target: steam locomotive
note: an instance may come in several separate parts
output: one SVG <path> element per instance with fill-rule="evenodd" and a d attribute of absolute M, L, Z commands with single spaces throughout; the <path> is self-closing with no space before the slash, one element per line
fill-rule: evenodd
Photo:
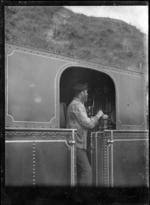
<path fill-rule="evenodd" d="M 37 187 L 41 186 L 45 187 L 50 186 L 77 186 L 76 157 L 76 130 L 66 128 L 66 113 L 67 107 L 73 97 L 73 84 L 78 81 L 83 81 L 88 83 L 89 89 L 89 98 L 86 107 L 89 116 L 93 116 L 100 107 L 108 117 L 100 121 L 98 126 L 88 133 L 88 155 L 93 171 L 93 186 L 104 187 L 122 187 L 148 186 L 148 132 L 146 110 L 145 76 L 143 71 L 127 70 L 102 65 L 58 55 L 39 50 L 6 43 L 5 46 L 5 152 L 5 185 L 18 187 L 25 186 Z"/>

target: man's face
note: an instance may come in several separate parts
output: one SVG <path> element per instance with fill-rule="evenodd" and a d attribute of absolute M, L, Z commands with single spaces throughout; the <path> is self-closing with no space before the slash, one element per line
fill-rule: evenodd
<path fill-rule="evenodd" d="M 88 98 L 88 90 L 83 90 L 82 93 L 82 98 L 83 102 L 87 102 Z"/>

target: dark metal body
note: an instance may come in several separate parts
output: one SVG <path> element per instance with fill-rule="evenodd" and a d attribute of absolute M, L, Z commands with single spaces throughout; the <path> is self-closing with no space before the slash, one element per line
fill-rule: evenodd
<path fill-rule="evenodd" d="M 6 152 L 5 171 L 5 184 L 8 186 L 31 186 L 35 187 L 40 186 L 74 186 L 76 183 L 76 163 L 75 134 L 75 130 L 47 130 L 45 129 L 41 130 L 35 129 L 31 130 L 23 129 L 6 129 L 6 144 L 5 148 Z"/>
<path fill-rule="evenodd" d="M 5 48 L 5 90 L 5 124 L 6 128 L 5 167 L 5 182 L 7 186 L 51 186 L 55 185 L 62 186 L 74 186 L 76 183 L 76 172 L 74 136 L 74 130 L 60 129 L 60 82 L 62 74 L 69 68 L 84 68 L 93 72 L 99 72 L 109 76 L 115 87 L 116 126 L 116 130 L 145 130 L 147 127 L 146 111 L 145 106 L 146 102 L 144 86 L 144 73 L 131 70 L 124 70 L 91 63 L 79 60 L 31 49 L 17 46 L 6 43 Z M 141 149 L 145 149 L 142 141 L 129 140 L 130 143 L 122 141 L 122 138 L 119 138 L 120 142 L 114 141 L 113 146 L 111 145 L 106 148 L 107 132 L 104 137 L 104 141 L 98 137 L 98 133 L 91 139 L 95 139 L 94 146 L 98 146 L 96 140 L 102 141 L 101 147 L 104 145 L 103 149 L 100 149 L 100 155 L 94 154 L 99 158 L 108 157 L 108 162 L 111 158 L 112 148 L 117 151 L 113 155 L 113 162 L 110 162 L 111 167 L 115 161 L 115 168 L 117 164 L 114 159 L 120 160 L 124 157 L 120 154 L 123 150 L 119 148 L 123 144 L 127 148 L 126 153 L 131 151 L 133 147 L 141 146 Z M 115 175 L 114 182 L 104 182 L 96 178 L 97 184 L 119 186 Z M 135 150 L 135 156 L 140 158 L 139 153 Z M 98 164 L 92 165 L 93 169 L 97 169 Z M 110 170 L 108 166 L 102 165 L 106 169 Z M 124 180 L 119 183 L 125 184 Z M 137 146 L 133 146 L 135 142 Z M 109 155 L 105 154 L 109 151 Z M 103 173 L 100 175 L 105 177 Z M 96 149 L 99 153 L 99 148 Z"/>
<path fill-rule="evenodd" d="M 93 132 L 91 136 L 91 161 L 93 172 L 93 186 L 110 187 L 126 187 L 130 188 L 139 186 L 145 187 L 149 186 L 148 172 L 149 168 L 148 149 L 148 131 L 133 131 L 105 130 L 105 132 Z"/>
<path fill-rule="evenodd" d="M 130 70 L 124 70 L 116 68 L 103 66 L 103 65 L 89 63 L 84 61 L 69 58 L 27 48 L 6 44 L 5 52 L 6 54 L 6 73 L 5 71 L 6 77 L 6 127 L 26 127 L 51 128 L 60 127 L 60 82 L 61 76 L 66 69 L 73 67 L 78 67 L 93 71 L 98 71 L 108 75 L 113 81 L 115 88 L 116 124 L 116 129 L 118 130 L 122 129 L 145 130 L 147 121 L 146 116 L 146 93 L 144 89 L 144 73 Z"/>

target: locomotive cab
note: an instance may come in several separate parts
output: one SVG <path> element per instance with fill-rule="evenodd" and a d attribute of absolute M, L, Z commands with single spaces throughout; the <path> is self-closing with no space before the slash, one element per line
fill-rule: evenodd
<path fill-rule="evenodd" d="M 5 185 L 8 186 L 76 186 L 76 129 L 66 129 L 66 117 L 67 107 L 74 97 L 73 86 L 76 82 L 84 82 L 88 83 L 88 100 L 85 106 L 89 117 L 94 116 L 100 108 L 108 117 L 108 119 L 104 119 L 97 124 L 99 125 L 89 132 L 90 146 L 89 153 L 93 176 L 93 185 L 102 187 L 133 186 L 147 186 L 148 172 L 148 136 L 145 104 L 146 104 L 144 81 L 144 73 L 132 70 L 126 70 L 97 64 L 41 51 L 9 44 L 5 44 L 5 108 Z"/>
<path fill-rule="evenodd" d="M 107 74 L 91 69 L 80 67 L 70 67 L 63 72 L 61 76 L 60 83 L 60 128 L 65 128 L 66 126 L 66 114 L 67 108 L 69 104 L 73 98 L 74 97 L 73 86 L 75 82 L 87 82 L 88 84 L 88 100 L 85 106 L 89 117 L 96 115 L 97 111 L 100 109 L 102 109 L 104 113 L 108 116 L 107 126 L 105 126 L 106 129 L 115 129 L 116 125 L 116 121 L 115 92 L 115 87 L 112 79 Z M 103 120 L 100 120 L 99 125 L 95 128 L 97 131 L 105 129 L 104 128 L 104 125 Z"/>

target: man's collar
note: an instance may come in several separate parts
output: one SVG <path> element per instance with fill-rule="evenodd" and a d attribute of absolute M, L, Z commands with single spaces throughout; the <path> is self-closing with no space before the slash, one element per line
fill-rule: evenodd
<path fill-rule="evenodd" d="M 84 105 L 84 104 L 79 98 L 75 97 L 74 96 L 74 100 L 76 100 L 80 102 Z"/>

